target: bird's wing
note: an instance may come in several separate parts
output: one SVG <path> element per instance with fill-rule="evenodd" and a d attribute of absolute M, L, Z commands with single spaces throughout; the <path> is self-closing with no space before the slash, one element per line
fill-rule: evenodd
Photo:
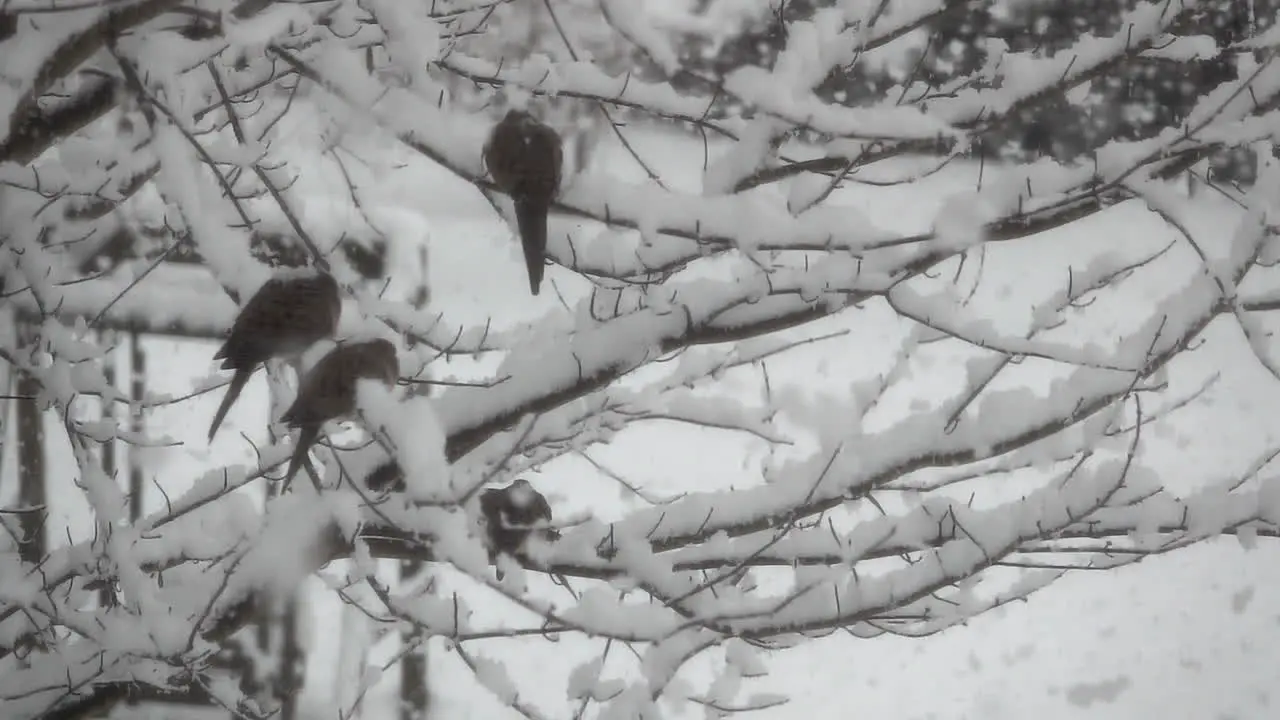
<path fill-rule="evenodd" d="M 531 509 L 531 516 L 536 518 L 544 522 L 550 522 L 552 519 L 552 513 L 551 508 L 545 497 L 540 493 L 535 493 Z"/>
<path fill-rule="evenodd" d="M 237 314 L 228 333 L 227 339 L 215 354 L 213 359 L 228 359 L 235 362 L 231 365 L 224 365 L 225 368 L 234 367 L 250 349 L 251 342 L 258 329 L 263 324 L 262 319 L 269 311 L 280 283 L 274 279 L 269 279 L 246 301 Z"/>
<path fill-rule="evenodd" d="M 498 186 L 507 192 L 512 192 L 520 177 L 518 164 L 521 158 L 522 150 L 519 131 L 509 123 L 499 122 L 493 129 L 484 147 L 483 158 L 487 172 Z"/>
<path fill-rule="evenodd" d="M 552 153 L 554 157 L 553 162 L 550 164 L 554 174 L 553 182 L 553 186 L 550 191 L 553 196 L 559 192 L 563 167 L 563 142 L 560 136 L 553 130 L 547 128 L 551 143 Z"/>
<path fill-rule="evenodd" d="M 341 358 L 340 352 L 344 349 L 340 347 L 331 351 L 323 357 L 301 377 L 294 401 L 281 417 L 282 421 L 292 425 L 323 422 L 324 408 L 335 375 L 340 368 L 336 367 Z"/>
<path fill-rule="evenodd" d="M 490 523 L 498 519 L 502 502 L 502 492 L 494 489 L 487 489 L 482 492 L 479 499 L 482 514 Z"/>

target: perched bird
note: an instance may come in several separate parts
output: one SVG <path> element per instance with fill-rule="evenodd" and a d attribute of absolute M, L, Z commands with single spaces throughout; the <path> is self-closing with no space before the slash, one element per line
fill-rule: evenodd
<path fill-rule="evenodd" d="M 480 507 L 485 523 L 490 549 L 491 560 L 502 554 L 514 556 L 522 552 L 525 542 L 538 529 L 546 540 L 559 539 L 559 531 L 545 526 L 552 520 L 551 509 L 546 499 L 526 480 L 518 479 L 506 487 L 485 490 L 480 496 Z M 497 579 L 502 580 L 503 572 L 498 568 Z"/>
<path fill-rule="evenodd" d="M 223 345 L 213 357 L 224 360 L 220 368 L 234 370 L 233 378 L 209 429 L 208 437 L 211 442 L 225 417 L 255 370 L 271 358 L 297 356 L 319 340 L 331 336 L 336 332 L 341 311 L 341 298 L 336 280 L 326 272 L 317 270 L 310 273 L 288 273 L 271 278 L 244 304 Z"/>
<path fill-rule="evenodd" d="M 375 339 L 368 341 L 341 343 L 318 361 L 301 379 L 295 400 L 282 416 L 281 421 L 301 431 L 285 479 L 286 485 L 306 460 L 308 452 L 317 439 L 324 423 L 354 413 L 356 406 L 356 385 L 360 379 L 380 380 L 389 388 L 394 386 L 398 377 L 399 369 L 395 345 L 384 339 Z"/>
<path fill-rule="evenodd" d="M 394 492 L 402 492 L 406 490 L 405 476 L 402 468 L 396 460 L 391 459 L 376 467 L 365 476 L 364 483 L 367 489 L 375 493 Z"/>
<path fill-rule="evenodd" d="M 538 296 L 544 272 L 544 260 L 547 243 L 547 218 L 550 205 L 559 191 L 562 162 L 562 141 L 557 132 L 525 111 L 513 109 L 494 127 L 484 149 L 484 163 L 495 184 L 512 199 L 527 267 L 532 295 Z"/>

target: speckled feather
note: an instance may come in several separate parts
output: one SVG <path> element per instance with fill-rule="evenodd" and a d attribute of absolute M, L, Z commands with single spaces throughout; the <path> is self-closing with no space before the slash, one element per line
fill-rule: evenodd
<path fill-rule="evenodd" d="M 484 518 L 492 556 L 502 553 L 513 555 L 518 554 L 535 527 L 549 523 L 552 519 L 552 511 L 545 497 L 524 479 L 518 479 L 506 487 L 488 489 L 481 493 L 479 501 L 482 514 Z M 544 531 L 552 538 L 558 534 L 551 528 Z M 502 580 L 502 573 L 498 571 L 498 579 Z"/>

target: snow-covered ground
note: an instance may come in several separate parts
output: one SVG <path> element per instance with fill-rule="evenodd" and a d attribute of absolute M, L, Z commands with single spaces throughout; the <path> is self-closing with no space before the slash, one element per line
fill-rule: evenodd
<path fill-rule="evenodd" d="M 1127 720 L 1134 718 L 1267 718 L 1280 644 L 1279 548 L 1264 541 L 1252 552 L 1230 539 L 1214 541 L 1115 572 L 1075 574 L 1031 598 L 932 638 L 858 640 L 838 632 L 769 658 L 770 676 L 748 686 L 753 690 L 785 693 L 791 702 L 752 715 L 763 720 L 810 716 L 955 720 L 1039 717 L 1048 720 Z M 494 321 L 511 328 L 549 313 L 564 313 L 556 289 L 568 299 L 581 295 L 586 283 L 559 267 L 548 269 L 551 291 L 530 299 L 516 241 L 476 190 L 400 148 L 352 136 L 348 140 L 355 156 L 394 152 L 404 164 L 394 171 L 371 173 L 350 155 L 346 165 L 359 179 L 367 212 L 397 239 L 427 237 L 432 308 L 459 322 Z M 1214 325 L 1203 344 L 1171 373 L 1185 381 L 1221 371 L 1219 384 L 1146 446 L 1169 487 L 1184 491 L 1244 467 L 1276 437 L 1274 415 L 1280 389 L 1247 352 L 1237 329 Z M 147 472 L 174 495 L 205 468 L 251 458 L 252 449 L 239 433 L 261 439 L 268 407 L 262 376 L 254 378 L 211 449 L 203 440 L 219 391 L 155 413 L 149 424 L 182 444 L 145 451 Z M 730 485 L 759 449 L 681 429 L 651 427 L 622 437 L 597 455 L 658 493 L 676 492 L 689 482 Z M 989 276 L 1014 278 L 983 293 L 1017 297 L 1017 284 L 1053 276 L 1065 255 L 1085 247 L 1160 246 L 1173 232 L 1137 203 L 1127 203 L 1044 238 L 1000 246 L 987 258 Z M 814 390 L 847 387 L 853 379 L 878 372 L 887 352 L 883 339 L 899 334 L 899 320 L 872 307 L 828 323 L 853 327 L 851 336 L 770 366 L 773 380 Z M 893 187 L 855 186 L 832 201 L 856 206 L 884 227 L 906 232 L 924 230 L 950 193 L 973 187 L 977 165 L 955 165 L 916 184 Z M 533 639 L 487 642 L 482 651 L 503 657 L 522 696 L 553 717 L 567 717 L 566 675 L 583 655 L 580 644 Z M 306 702 L 314 717 L 333 717 L 341 604 L 316 582 L 308 610 L 312 651 Z M 582 460 L 566 459 L 531 477 L 563 514 L 589 509 L 607 520 L 625 508 L 618 485 L 601 479 Z M 517 717 L 490 698 L 454 654 L 435 644 L 429 658 L 435 718 Z M 148 341 L 151 390 L 181 392 L 211 373 L 211 343 Z M 632 132 L 632 143 L 678 187 L 698 188 L 703 154 L 700 141 L 663 132 Z M 347 222 L 346 193 L 335 168 L 308 167 L 295 190 L 309 200 L 304 223 Z M 1191 203 L 1199 228 L 1229 232 L 1234 212 L 1225 201 L 1207 194 Z M 393 672 L 365 700 L 365 718 L 394 717 Z M 88 532 L 76 492 L 56 494 L 60 521 L 76 536 Z M 642 172 L 619 147 L 609 145 L 595 156 L 597 166 L 637 180 Z M 1117 300 L 1116 327 L 1134 323 L 1144 311 L 1140 296 Z M 303 124 L 293 134 L 304 148 L 319 131 Z M 480 617 L 509 611 L 498 605 L 474 608 Z M 155 490 L 146 500 L 152 510 L 163 500 Z M 893 172 L 909 173 L 918 163 L 903 162 Z M 458 363 L 456 372 L 476 372 L 474 365 Z M 64 537 L 56 522 L 50 537 Z"/>

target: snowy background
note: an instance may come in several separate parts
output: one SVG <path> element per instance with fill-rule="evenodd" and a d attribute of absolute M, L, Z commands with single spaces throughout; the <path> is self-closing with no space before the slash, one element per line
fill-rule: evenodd
<path fill-rule="evenodd" d="M 1156 3 L 1131 12 L 1128 40 L 1084 38 L 1079 48 L 1048 59 L 1018 53 L 981 71 L 1005 82 L 930 100 L 928 113 L 907 107 L 828 113 L 808 91 L 846 44 L 830 23 L 800 24 L 771 74 L 753 67 L 731 77 L 730 90 L 763 112 L 731 123 L 745 138 L 735 147 L 639 120 L 626 122 L 627 149 L 606 133 L 584 173 L 566 178 L 561 202 L 579 214 L 556 214 L 544 294 L 530 298 L 517 241 L 476 183 L 483 116 L 441 113 L 430 102 L 435 79 L 409 70 L 434 60 L 394 0 L 375 3 L 402 86 L 382 98 L 353 49 L 325 36 L 332 52 L 307 58 L 333 83 L 299 100 L 272 133 L 271 155 L 298 176 L 287 196 L 302 223 L 326 244 L 368 219 L 391 238 L 391 298 L 404 296 L 417 278 L 416 249 L 427 247 L 427 314 L 514 346 L 513 357 L 451 358 L 431 364 L 432 378 L 479 381 L 515 367 L 519 379 L 474 405 L 497 404 L 574 376 L 559 342 L 589 354 L 618 348 L 647 362 L 615 383 L 642 400 L 660 372 L 722 349 L 701 347 L 658 361 L 619 333 L 592 348 L 587 340 L 622 326 L 657 334 L 663 307 L 715 308 L 716 298 L 794 285 L 794 293 L 735 306 L 726 324 L 809 302 L 835 303 L 883 281 L 877 273 L 915 252 L 972 250 L 861 304 L 773 335 L 814 341 L 768 358 L 768 383 L 756 366 L 727 372 L 681 408 L 742 422 L 761 436 L 661 420 L 640 421 L 596 444 L 580 442 L 524 476 L 549 497 L 568 539 L 582 539 L 643 506 L 639 497 L 720 491 L 726 514 L 749 513 L 745 491 L 769 479 L 780 504 L 796 499 L 807 466 L 849 438 L 867 456 L 840 455 L 840 474 L 852 478 L 929 439 L 940 412 L 984 356 L 958 339 L 921 343 L 909 364 L 895 364 L 928 322 L 970 338 L 1133 368 L 1162 315 L 1178 334 L 1221 296 L 1273 297 L 1274 227 L 1280 166 L 1264 156 L 1257 186 L 1187 194 L 1184 181 L 1149 178 L 1146 170 L 1209 139 L 1180 134 L 1104 147 L 1093 167 L 902 156 L 863 168 L 812 211 L 800 212 L 826 185 L 806 175 L 725 197 L 721 191 L 745 174 L 774 122 L 797 115 L 847 144 L 861 132 L 898 139 L 960 137 L 963 123 L 1140 42 L 1164 41 L 1168 17 Z M 1162 486 L 1169 497 L 1194 498 L 1188 538 L 1212 538 L 1115 570 L 1074 570 L 1043 590 L 928 637 L 855 637 L 875 628 L 869 621 L 763 656 L 764 675 L 743 679 L 738 701 L 767 704 L 749 717 L 1024 718 L 1271 718 L 1280 617 L 1274 538 L 1280 480 L 1273 475 L 1279 398 L 1272 322 L 1243 312 L 1220 314 L 1152 383 L 1118 401 L 1117 423 L 1155 416 L 1137 432 L 1104 439 L 1095 421 L 1021 454 L 1035 466 L 1018 473 L 988 472 L 928 495 L 949 498 L 968 518 L 1007 502 L 977 533 L 995 539 L 1054 514 L 1056 499 L 1017 503 L 1062 467 L 1048 462 L 1075 440 L 1098 449 L 1098 458 L 1122 458 L 1137 434 L 1133 487 Z M 266 272 L 249 259 L 230 212 L 181 135 L 164 124 L 147 151 L 111 150 L 129 163 L 163 162 L 158 192 L 140 192 L 130 210 L 179 209 L 211 271 L 167 268 L 128 293 L 114 311 L 179 316 L 225 327 L 235 308 L 221 288 L 246 288 Z M 464 642 L 470 659 L 500 660 L 513 685 L 507 689 L 498 665 L 469 668 L 458 648 L 433 639 L 428 659 L 433 718 L 518 718 L 496 694 L 548 717 L 574 717 L 581 703 L 565 698 L 592 681 L 581 665 L 608 651 L 603 679 L 642 680 L 628 649 L 564 633 Z M 157 513 L 213 467 L 255 464 L 272 416 L 266 378 L 257 375 L 212 446 L 204 437 L 221 388 L 147 413 L 155 447 L 115 446 L 147 476 L 144 513 Z M 395 717 L 396 673 L 364 669 L 351 641 L 378 628 L 342 602 L 332 586 L 354 563 L 340 560 L 305 582 L 302 609 L 308 664 L 302 717 L 335 718 L 371 682 L 361 718 Z M 1047 416 L 1068 397 L 1115 385 L 1114 371 L 1028 357 L 1016 364 L 939 447 L 969 449 Z M 561 266 L 567 256 L 595 269 L 688 254 L 691 242 L 655 229 L 730 235 L 739 249 L 696 260 L 644 297 L 639 319 L 594 324 L 591 281 Z M 585 95 L 627 95 L 670 115 L 698 116 L 702 99 L 638 80 L 620 91 L 600 67 L 565 62 L 549 75 L 543 57 L 501 68 L 461 52 L 437 62 L 514 85 L 539 87 L 547 77 Z M 50 539 L 55 548 L 93 538 L 112 493 L 82 484 L 58 415 L 49 413 Z M 995 215 L 1040 207 L 1097 179 L 1113 181 L 1138 196 L 1029 238 L 987 241 L 981 226 Z M 304 491 L 270 504 L 271 543 L 259 543 L 245 577 L 287 584 L 307 536 L 331 511 Z M 465 595 L 471 629 L 530 623 L 530 613 L 442 564 L 432 567 L 433 595 L 419 601 L 433 631 L 451 627 L 438 598 Z M 216 381 L 212 342 L 147 339 L 148 391 L 182 396 Z M 1046 342 L 1011 342 L 1044 314 L 1035 307 L 1084 268 L 1151 256 L 1156 259 L 1069 312 Z M 1218 92 L 1196 114 L 1225 119 L 1204 134 L 1240 145 L 1271 138 L 1268 122 L 1234 122 L 1280 91 L 1280 71 L 1260 63 L 1248 92 Z M 686 665 L 663 698 L 664 717 L 713 717 L 706 708 L 679 698 L 714 692 L 734 696 L 734 680 L 717 677 L 725 656 L 748 654 L 730 640 Z M 212 547 L 255 523 L 263 483 L 254 482 L 165 537 Z M 302 5 L 277 8 L 261 25 L 232 25 L 233 46 L 265 57 L 264 44 L 314 20 Z M 1179 536 L 1178 529 L 1144 527 L 1166 503 L 1106 515 L 1135 532 L 1092 562 L 1132 558 L 1131 549 Z M 802 244 L 823 236 L 856 247 L 933 230 L 937 236 L 867 251 L 867 273 L 843 252 L 755 252 L 757 240 Z M 0 270 L 31 280 L 44 236 L 37 222 L 15 224 Z M 199 46 L 133 37 L 124 45 L 144 70 L 165 78 L 179 50 L 203 58 Z M 882 488 L 877 501 L 902 514 L 903 543 L 931 528 L 918 492 Z M 40 160 L 71 178 L 110 172 L 81 138 Z M 680 25 L 669 16 L 651 27 L 619 0 L 600 4 L 663 64 L 667 59 L 653 29 Z M 858 564 L 872 570 L 852 592 L 885 597 L 910 579 L 891 557 Z M 0 101 L 9 102 L 37 74 L 11 45 L 0 45 Z M 583 615 L 654 633 L 656 615 L 599 600 Z M 63 399 L 97 381 L 59 355 L 47 369 Z M 115 280 L 40 287 L 40 293 L 79 301 L 111 297 Z M 8 163 L 1 209 L 28 208 L 27 168 Z M 224 132 L 201 140 L 240 171 L 253 163 L 253 153 Z M 449 387 L 440 393 L 447 420 L 462 423 L 480 392 Z M 144 640 L 126 611 L 101 612 L 121 646 Z M 0 608 L 39 603 L 31 583 L 0 583 Z M 859 498 L 836 521 L 873 528 L 880 508 Z M 958 539 L 941 552 L 916 556 L 944 566 L 983 546 Z M 964 617 L 982 602 L 958 592 L 927 605 Z M 575 604 L 543 574 L 528 573 L 532 596 Z M 917 32 L 864 59 L 873 65 L 922 46 Z M 752 571 L 759 588 L 783 593 L 791 577 L 786 569 Z M 9 504 L 17 453 L 4 452 L 0 500 Z M 397 656 L 395 636 L 380 641 L 366 658 L 374 667 Z M 831 614 L 823 600 L 787 609 L 796 622 Z M 1265 247 L 1255 272 L 1236 289 L 1231 264 L 1255 265 L 1249 248 Z M 186 626 L 145 616 L 170 642 L 186 640 Z M 192 604 L 216 577 L 182 573 Z M 1250 477 L 1231 502 L 1200 491 Z M 581 217 L 611 214 L 641 231 L 614 231 Z M 1205 46 L 1192 40 L 1160 45 L 1162 53 L 1193 56 Z M 23 674 L 9 657 L 0 677 L 3 693 Z M 1076 503 L 1093 499 L 1083 480 L 1060 493 Z M 839 582 L 844 570 L 819 568 L 793 574 Z M 835 151 L 796 141 L 784 149 L 794 156 Z M 731 24 L 743 0 L 703 20 Z M 371 107 L 381 129 L 334 97 Z M 144 538 L 108 558 L 127 567 Z M 937 4 L 897 3 L 898 20 Z M 951 471 L 905 477 L 904 484 L 938 482 Z M 127 352 L 117 351 L 120 387 L 128 381 Z M 33 577 L 5 555 L 0 570 Z M 128 600 L 150 597 L 133 576 Z M 1015 573 L 997 567 L 988 590 Z M 656 171 L 668 189 L 658 193 L 646 170 Z M 582 560 L 565 541 L 559 560 Z M 474 456 L 456 473 L 479 473 Z M 35 307 L 17 291 L 12 307 Z M 848 2 L 850 17 L 872 5 Z M 688 511 L 670 524 L 697 524 Z M 728 551 L 710 542 L 693 553 Z M 155 708 L 156 718 L 190 712 Z M 96 612 L 76 607 L 66 621 Z"/>
<path fill-rule="evenodd" d="M 769 676 L 749 684 L 753 690 L 783 692 L 791 701 L 754 717 L 840 716 L 993 720 L 1034 717 L 1068 720 L 1146 717 L 1237 719 L 1270 717 L 1280 634 L 1280 573 L 1275 545 L 1264 539 L 1251 551 L 1234 538 L 1223 538 L 1114 571 L 1074 573 L 1024 602 L 996 610 L 934 637 L 856 639 L 839 632 L 768 659 Z M 367 188 L 381 203 L 368 211 L 392 229 L 397 241 L 426 239 L 433 310 L 468 324 L 491 318 L 515 328 L 562 309 L 554 292 L 530 300 L 516 241 L 474 188 L 423 160 L 396 153 L 401 169 Z M 1210 392 L 1149 441 L 1143 455 L 1162 471 L 1161 480 L 1182 494 L 1236 471 L 1276 441 L 1275 407 L 1280 393 L 1231 328 L 1220 328 L 1180 364 L 1188 378 L 1223 375 Z M 153 414 L 148 423 L 182 445 L 146 451 L 146 474 L 175 496 L 207 467 L 251 460 L 253 450 L 240 433 L 261 442 L 268 411 L 265 379 L 256 376 L 211 449 L 203 438 L 220 393 L 216 391 Z M 730 486 L 742 465 L 724 458 L 761 452 L 759 447 L 676 426 L 630 433 L 595 455 L 657 494 L 675 493 L 691 481 Z M 861 313 L 847 325 L 856 335 L 839 349 L 799 350 L 774 368 L 773 380 L 821 393 L 879 371 L 875 342 L 901 332 L 902 321 L 884 312 L 879 327 Z M 1063 265 L 1059 249 L 1133 241 L 1167 244 L 1173 231 L 1136 201 L 1117 206 L 1049 241 L 1005 253 L 1029 285 Z M 843 189 L 834 202 L 856 205 L 887 228 L 917 232 L 946 195 L 973 186 L 977 166 L 957 164 L 918 187 Z M 562 661 L 565 645 L 539 640 L 489 642 L 485 651 L 501 654 L 523 695 L 549 711 L 565 708 L 566 675 L 577 662 Z M 315 582 L 304 612 L 312 632 L 306 703 L 318 719 L 337 697 L 342 603 Z M 628 493 L 580 460 L 568 459 L 527 475 L 550 497 L 559 515 L 590 508 L 607 521 L 619 515 Z M 441 643 L 432 643 L 429 676 L 436 718 L 519 717 L 477 684 L 471 672 Z M 147 377 L 152 392 L 181 394 L 204 381 L 214 370 L 211 343 L 148 340 L 148 357 L 165 366 Z M 644 157 L 677 182 L 697 185 L 701 142 L 667 131 L 631 132 Z M 333 166 L 321 166 L 301 173 L 309 222 L 324 223 L 328 213 L 347 213 L 342 202 L 324 200 L 334 192 Z M 56 493 L 59 524 L 51 537 L 80 536 L 92 530 L 77 492 Z M 1239 212 L 1218 197 L 1201 195 L 1192 205 L 1204 228 L 1229 227 Z M 395 706 L 395 674 L 390 672 L 366 700 L 364 717 L 377 718 Z M 607 144 L 593 162 L 614 172 L 638 171 L 620 147 Z M 548 280 L 565 294 L 580 293 L 583 283 L 559 267 L 550 267 Z M 296 131 L 299 162 L 306 163 L 316 129 L 301 121 Z M 357 134 L 344 140 L 368 159 L 387 149 Z M 472 606 L 479 617 L 501 615 L 511 605 L 498 599 Z M 484 366 L 462 361 L 448 367 L 462 377 L 483 375 Z M 384 642 L 374 660 L 392 656 L 395 642 Z M 147 498 L 149 512 L 164 502 L 154 489 Z M 66 456 L 54 449 L 54 477 Z M 478 252 L 494 260 L 476 264 Z"/>

